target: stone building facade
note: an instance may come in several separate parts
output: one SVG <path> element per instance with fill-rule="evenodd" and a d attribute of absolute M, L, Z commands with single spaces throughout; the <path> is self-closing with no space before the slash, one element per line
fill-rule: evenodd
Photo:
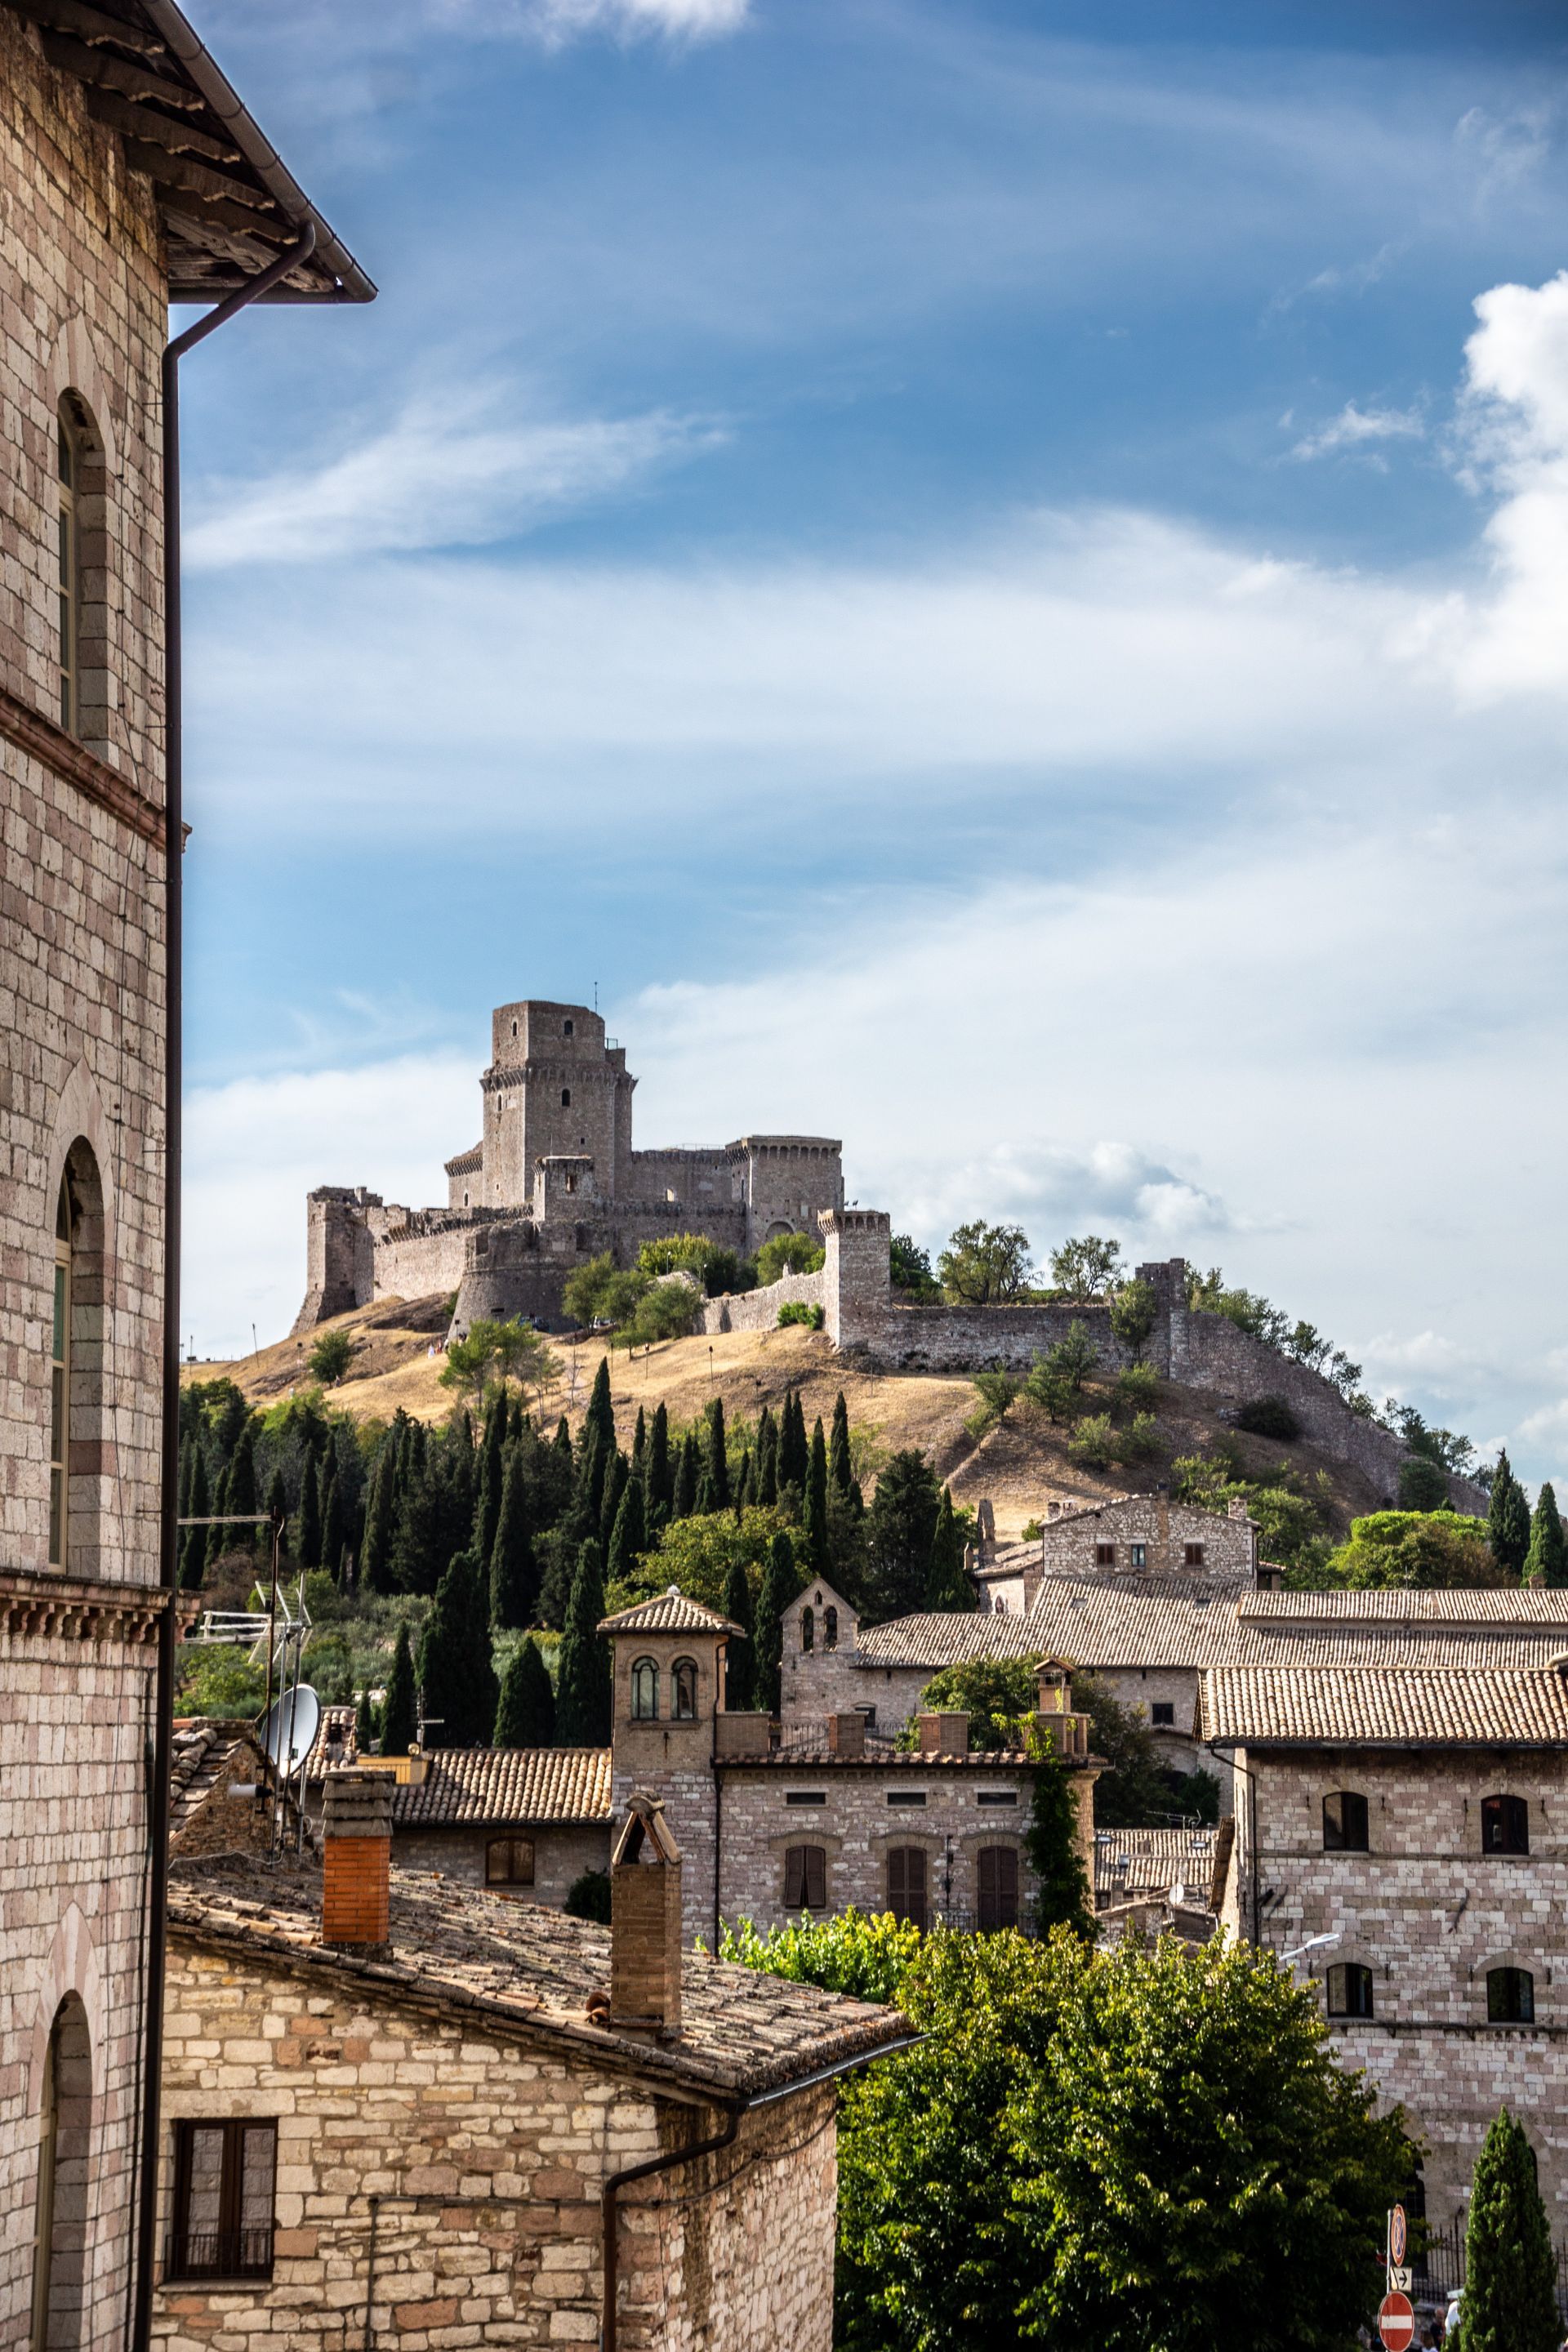
<path fill-rule="evenodd" d="M 447 2347 L 609 2344 L 634 2352 L 829 2352 L 836 2210 L 834 2073 L 868 2062 L 908 2036 L 898 2013 L 689 1954 L 628 1946 L 661 1908 L 622 1902 L 613 1932 L 426 1875 L 387 1871 L 387 1838 L 340 1834 L 330 1785 L 321 1874 L 213 1863 L 175 1884 L 164 2091 L 170 2137 L 161 2185 L 165 2265 L 154 2335 L 175 2352 L 240 2341 L 337 2352 L 346 2344 L 396 2342 L 406 2352 Z M 658 2014 L 621 2015 L 628 1987 Z"/>
<path fill-rule="evenodd" d="M 1235 1755 L 1241 1794 L 1220 1916 L 1232 1930 L 1284 1953 L 1329 1937 L 1297 1965 L 1321 1990 L 1338 2056 L 1364 2070 L 1385 2103 L 1400 2102 L 1425 2147 L 1422 2183 L 1428 2219 L 1442 2227 L 1462 2215 L 1476 2157 L 1500 2106 L 1506 2104 L 1528 2131 L 1554 2236 L 1568 2229 L 1568 1695 L 1562 1665 L 1528 1668 L 1251 1667 L 1209 1669 L 1203 1677 L 1203 1736 Z"/>
<path fill-rule="evenodd" d="M 581 1874 L 607 1870 L 610 1857 L 611 1751 L 606 1748 L 433 1750 L 409 1761 L 412 1769 L 393 1788 L 393 1859 L 402 1870 L 426 1870 L 526 1902 L 560 1906 Z"/>
<path fill-rule="evenodd" d="M 6 451 L 0 597 L 0 1024 L 5 1040 L 0 1086 L 0 2343 L 121 2344 L 128 2323 L 152 1888 L 144 1748 L 154 1741 L 155 1655 L 167 1598 L 160 1590 L 167 930 L 162 369 L 170 299 L 194 303 L 237 284 L 291 244 L 309 205 L 175 8 L 160 0 L 158 25 L 132 0 L 96 12 L 27 8 L 0 4 L 0 184 L 5 189 L 5 262 L 0 273 L 0 390 Z M 321 223 L 321 262 L 301 263 L 285 294 L 335 299 L 351 264 Z M 190 161 L 196 151 L 225 159 L 221 173 Z"/>
<path fill-rule="evenodd" d="M 1188 1504 L 1173 1503 L 1163 1485 L 1152 1495 L 1125 1496 L 1084 1505 L 1050 1500 L 1038 1542 L 1010 1545 L 999 1553 L 984 1552 L 973 1569 L 982 1607 L 1020 1615 L 1033 1608 L 1046 1577 L 1089 1570 L 1234 1580 L 1237 1589 L 1257 1583 L 1261 1569 L 1258 1549 L 1258 1528 L 1239 1501 L 1223 1517 Z"/>
<path fill-rule="evenodd" d="M 484 1129 L 479 1141 L 447 1162 L 448 1201 L 426 1210 L 391 1204 L 362 1187 L 321 1186 L 307 1200 L 307 1291 L 295 1330 L 381 1297 L 455 1293 L 458 1327 L 481 1315 L 525 1315 L 546 1328 L 561 1324 L 563 1286 L 575 1266 L 605 1251 L 629 1265 L 645 1241 L 689 1231 L 748 1255 L 775 1234 L 814 1229 L 818 1213 L 843 1206 L 841 1146 L 836 1139 L 795 1135 L 748 1136 L 713 1149 L 634 1150 L 631 1103 L 637 1081 L 598 1013 L 582 1006 L 530 999 L 494 1009 L 491 1062 L 480 1079 Z"/>

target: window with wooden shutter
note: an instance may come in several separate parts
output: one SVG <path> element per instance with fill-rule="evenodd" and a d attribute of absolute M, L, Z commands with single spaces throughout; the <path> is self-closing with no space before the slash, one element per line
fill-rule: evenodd
<path fill-rule="evenodd" d="M 230 2119 L 222 2121 L 183 2121 L 176 2124 L 174 2224 L 166 2256 L 167 2275 L 180 2278 L 268 2276 L 272 2269 L 277 2124 L 269 2120 Z"/>
<path fill-rule="evenodd" d="M 785 1857 L 785 1909 L 791 1913 L 805 1910 L 819 1912 L 826 1909 L 826 1850 L 816 1845 L 801 1845 L 788 1849 Z"/>
<path fill-rule="evenodd" d="M 1016 1851 L 1010 1847 L 982 1847 L 978 1856 L 978 1887 L 977 1925 L 983 1932 L 1016 1927 L 1018 1921 L 1018 1877 Z"/>
<path fill-rule="evenodd" d="M 532 1840 L 520 1837 L 504 1837 L 489 1841 L 487 1846 L 486 1867 L 487 1884 L 490 1885 L 533 1885 L 535 1875 L 535 1851 Z"/>
<path fill-rule="evenodd" d="M 1530 1852 L 1528 1804 L 1525 1799 L 1510 1792 L 1485 1796 L 1481 1805 L 1482 1847 L 1483 1854 L 1526 1854 Z"/>
<path fill-rule="evenodd" d="M 927 1857 L 922 1848 L 896 1847 L 889 1849 L 887 1867 L 888 1907 L 896 1918 L 908 1921 L 922 1930 L 928 1926 Z"/>

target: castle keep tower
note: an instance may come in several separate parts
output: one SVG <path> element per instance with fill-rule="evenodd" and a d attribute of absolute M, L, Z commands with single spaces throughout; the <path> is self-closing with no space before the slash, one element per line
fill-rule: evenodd
<path fill-rule="evenodd" d="M 606 1038 L 604 1019 L 587 1007 L 526 999 L 496 1009 L 492 1015 L 492 1062 L 480 1079 L 484 1120 L 479 1192 L 468 1204 L 497 1209 L 531 1209 L 540 1162 L 554 1158 L 590 1159 L 598 1199 L 609 1202 L 626 1189 L 631 1154 L 632 1096 L 637 1081 L 626 1072 L 625 1049 Z M 468 1166 L 471 1153 L 448 1165 L 455 1207 L 462 1192 L 473 1192 L 471 1178 L 453 1172 Z"/>

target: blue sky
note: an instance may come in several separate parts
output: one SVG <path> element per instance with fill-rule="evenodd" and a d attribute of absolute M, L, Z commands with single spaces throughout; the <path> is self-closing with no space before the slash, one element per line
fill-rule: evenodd
<path fill-rule="evenodd" d="M 923 5 L 880 0 L 391 0 L 332 11 L 211 0 L 196 21 L 294 170 L 383 289 L 369 310 L 253 315 L 188 363 L 190 1223 L 185 1322 L 205 1354 L 281 1329 L 302 1286 L 304 1186 L 353 1181 L 416 1202 L 441 1197 L 440 1160 L 473 1139 L 489 1005 L 523 993 L 598 999 L 630 1051 L 644 1142 L 716 1139 L 762 1125 L 841 1133 L 851 1192 L 935 1243 L 964 1214 L 1017 1216 L 1041 1254 L 1070 1230 L 1116 1231 L 1132 1256 L 1186 1252 L 1320 1323 L 1392 1390 L 1548 1475 L 1568 1467 L 1561 1071 L 1566 883 L 1561 805 L 1568 600 L 1568 40 L 1548 5 Z"/>

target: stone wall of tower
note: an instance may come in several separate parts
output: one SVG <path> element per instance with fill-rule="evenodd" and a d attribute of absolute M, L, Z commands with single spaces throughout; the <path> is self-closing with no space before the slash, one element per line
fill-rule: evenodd
<path fill-rule="evenodd" d="M 581 1154 L 593 1159 L 603 1195 L 614 1198 L 618 1163 L 630 1150 L 630 1079 L 622 1048 L 607 1045 L 603 1019 L 586 1007 L 530 1000 L 497 1008 L 492 1016 L 492 1063 L 481 1079 L 484 1111 L 482 1203 L 491 1208 L 525 1207 L 531 1202 L 535 1169 L 542 1158 Z"/>
<path fill-rule="evenodd" d="M 626 1633 L 613 1638 L 614 1675 L 612 1819 L 623 1820 L 632 1790 L 643 1789 L 661 1798 L 682 1858 L 682 1938 L 689 1945 L 700 1935 L 712 1948 L 715 1928 L 717 1828 L 717 1783 L 713 1768 L 714 1718 L 720 1707 L 724 1643 L 710 1633 Z M 658 1669 L 658 1716 L 651 1721 L 634 1720 L 631 1710 L 631 1673 L 636 1661 L 651 1656 Z M 698 1666 L 696 1719 L 679 1723 L 670 1720 L 671 1667 L 688 1657 Z"/>

